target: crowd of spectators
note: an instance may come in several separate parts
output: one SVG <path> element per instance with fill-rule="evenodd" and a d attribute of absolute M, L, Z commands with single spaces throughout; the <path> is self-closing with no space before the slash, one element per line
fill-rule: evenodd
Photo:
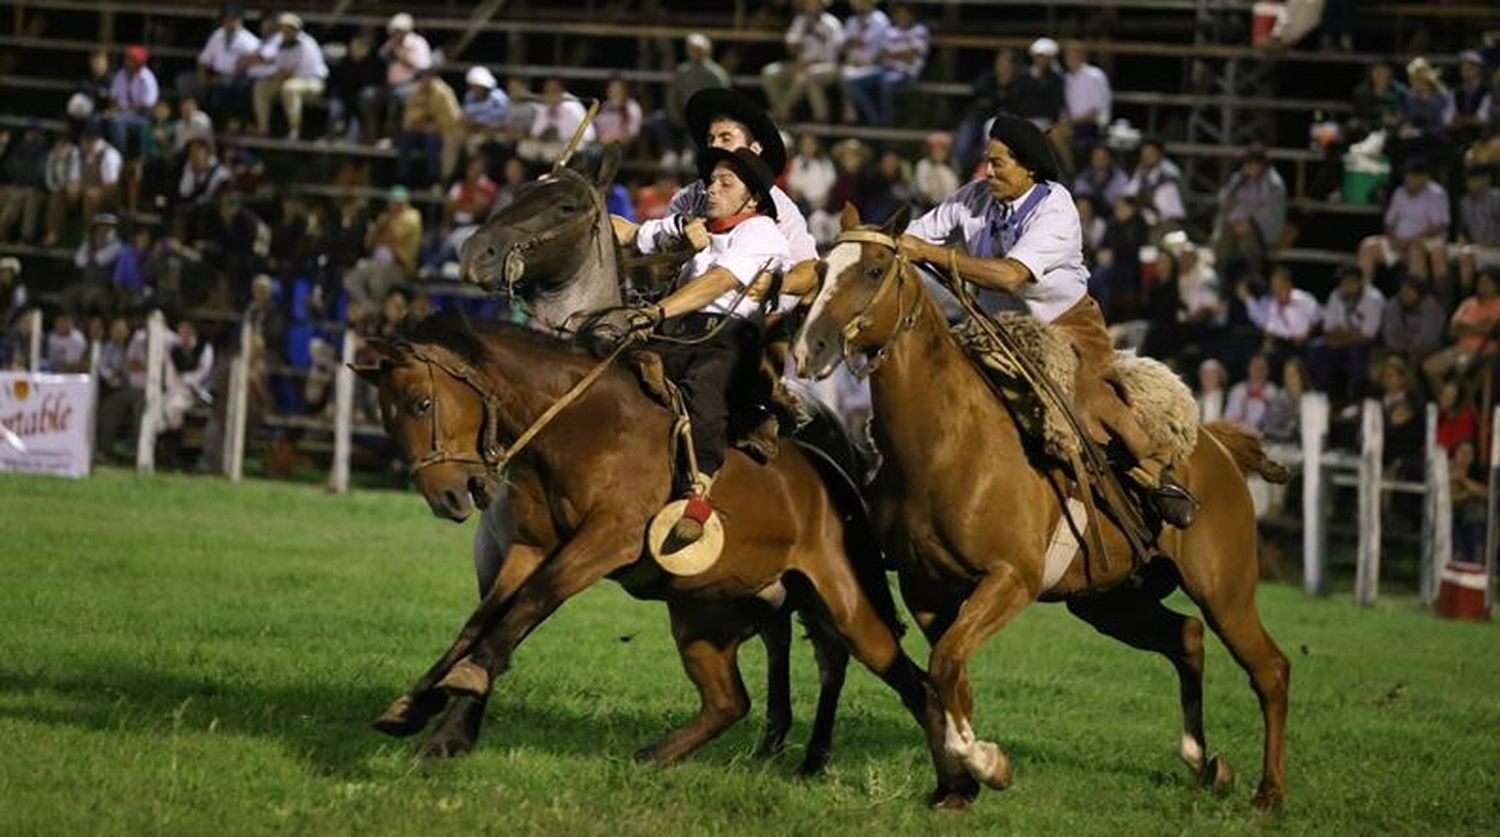
<path fill-rule="evenodd" d="M 914 91 L 930 56 L 930 33 L 915 6 L 854 0 L 842 20 L 823 0 L 792 2 L 783 57 L 759 68 L 765 97 L 777 122 L 922 127 L 921 147 L 799 134 L 783 182 L 821 245 L 838 235 L 837 211 L 848 201 L 877 221 L 904 205 L 926 210 L 978 174 L 988 118 L 1001 108 L 1025 116 L 1049 133 L 1080 213 L 1094 294 L 1127 341 L 1168 359 L 1200 383 L 1205 415 L 1242 420 L 1273 439 L 1295 440 L 1299 431 L 1287 396 L 1322 390 L 1344 414 L 1366 396 L 1382 401 L 1399 457 L 1402 427 L 1420 425 L 1423 402 L 1440 399 L 1444 416 L 1491 404 L 1500 313 L 1500 191 L 1492 181 L 1500 150 L 1492 99 L 1500 56 L 1496 50 L 1462 52 L 1450 88 L 1446 60 L 1371 64 L 1346 121 L 1314 132 L 1334 168 L 1351 155 L 1379 155 L 1397 173 L 1373 193 L 1386 204 L 1382 232 L 1348 244 L 1349 261 L 1323 299 L 1300 287 L 1280 255 L 1297 231 L 1288 221 L 1289 189 L 1263 144 L 1248 145 L 1208 213 L 1198 212 L 1181 168 L 1160 139 L 1115 131 L 1112 80 L 1078 42 L 1039 37 L 1025 51 L 998 50 L 951 126 L 937 126 L 907 117 L 926 112 Z M 455 278 L 458 248 L 490 212 L 507 204 L 518 185 L 549 166 L 585 120 L 585 106 L 560 78 L 499 80 L 485 65 L 447 65 L 410 14 L 393 14 L 382 33 L 363 31 L 323 42 L 295 13 L 261 13 L 256 33 L 239 7 L 226 6 L 191 69 L 166 77 L 143 45 L 94 54 L 64 110 L 68 130 L 0 129 L 0 240 L 72 249 L 79 277 L 58 297 L 45 342 L 48 366 L 76 367 L 80 340 L 107 348 L 110 393 L 131 392 L 144 310 L 217 310 L 254 325 L 270 369 L 295 361 L 318 377 L 320 348 L 291 352 L 288 323 L 339 320 L 368 334 L 388 329 L 411 308 L 430 307 L 420 283 Z M 661 216 L 693 163 L 682 104 L 697 90 L 732 83 L 707 37 L 693 34 L 657 102 L 619 76 L 579 94 L 601 95 L 600 112 L 583 133 L 583 143 L 620 145 L 632 167 L 609 207 L 636 220 Z M 290 189 L 284 164 L 240 137 L 360 144 L 391 150 L 392 178 L 374 180 L 343 170 L 335 184 L 381 183 L 380 196 L 324 198 Z M 19 259 L 0 260 L 5 363 L 19 363 L 31 306 Z M 213 379 L 189 374 L 204 362 L 191 320 L 174 331 L 172 367 L 205 402 Z M 1330 169 L 1313 180 L 1311 198 L 1359 200 Z M 138 402 L 118 393 L 99 432 L 129 438 L 118 417 Z M 1445 435 L 1447 449 L 1484 451 L 1484 434 Z M 301 391 L 295 401 L 314 410 L 323 400 Z"/>

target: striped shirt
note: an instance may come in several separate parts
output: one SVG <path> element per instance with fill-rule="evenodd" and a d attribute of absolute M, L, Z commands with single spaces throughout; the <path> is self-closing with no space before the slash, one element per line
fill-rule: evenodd
<path fill-rule="evenodd" d="M 870 65 L 874 63 L 884 36 L 884 31 L 891 26 L 889 19 L 884 12 L 876 9 L 862 15 L 851 15 L 844 23 L 844 44 L 846 64 L 856 66 Z"/>
<path fill-rule="evenodd" d="M 1463 232 L 1469 243 L 1487 247 L 1500 247 L 1500 189 L 1491 188 L 1481 195 L 1466 194 L 1460 201 L 1459 209 Z"/>
<path fill-rule="evenodd" d="M 893 26 L 886 29 L 881 44 L 881 50 L 884 56 L 881 61 L 882 65 L 888 68 L 899 70 L 914 76 L 920 75 L 928 53 L 930 36 L 927 26 L 917 23 L 906 29 Z M 909 51 L 914 52 L 910 58 L 896 58 L 891 54 L 904 53 Z"/>

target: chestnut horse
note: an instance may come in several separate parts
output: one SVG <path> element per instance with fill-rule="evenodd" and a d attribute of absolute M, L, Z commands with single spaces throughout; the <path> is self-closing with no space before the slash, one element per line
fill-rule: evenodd
<path fill-rule="evenodd" d="M 451 704 L 422 752 L 447 756 L 472 749 L 493 683 L 508 667 L 519 643 L 567 599 L 605 577 L 613 578 L 635 597 L 665 600 L 682 662 L 702 697 L 699 715 L 636 757 L 667 763 L 684 757 L 747 714 L 749 701 L 735 661 L 738 644 L 786 607 L 802 610 L 820 656 L 851 653 L 892 687 L 923 729 L 939 775 L 939 794 L 976 790 L 972 779 L 942 756 L 944 733 L 941 709 L 923 671 L 900 649 L 895 609 L 857 492 L 827 477 L 811 454 L 792 444 L 764 466 L 733 450 L 714 489 L 723 517 L 726 544 L 718 562 L 701 574 L 683 577 L 663 573 L 644 550 L 645 527 L 670 496 L 672 414 L 643 394 L 633 375 L 616 364 L 509 460 L 506 471 L 517 523 L 516 545 L 492 588 L 442 659 L 385 713 L 380 723 L 388 732 L 415 733 L 446 704 Z M 377 344 L 382 363 L 359 373 L 378 387 L 384 427 L 416 464 L 416 486 L 438 515 L 461 521 L 493 494 L 497 446 L 507 446 L 595 367 L 595 358 L 556 338 L 510 325 L 472 326 L 460 317 L 441 314 L 410 327 L 396 340 Z M 810 744 L 804 771 L 821 769 L 829 741 Z M 837 684 L 820 695 L 819 716 L 832 713 Z"/>
<path fill-rule="evenodd" d="M 1161 599 L 1180 584 L 1250 678 L 1264 715 L 1264 765 L 1254 804 L 1272 809 L 1282 801 L 1289 664 L 1264 629 L 1256 609 L 1256 520 L 1244 478 L 1251 473 L 1285 479 L 1281 467 L 1267 461 L 1257 438 L 1229 423 L 1204 426 L 1182 476 L 1203 510 L 1188 530 L 1166 529 L 1158 542 L 1163 553 L 1136 573 L 1128 561 L 1073 561 L 1059 577 L 1048 579 L 1045 552 L 1062 515 L 1061 474 L 1031 453 L 1011 415 L 952 336 L 944 317 L 914 266 L 899 254 L 897 242 L 910 216 L 903 210 L 884 227 L 841 239 L 823 261 L 824 284 L 794 348 L 800 374 L 826 376 L 844 359 L 862 356 L 878 361 L 872 375 L 873 435 L 885 460 L 872 488 L 876 528 L 898 570 L 903 598 L 932 646 L 929 672 L 943 705 L 949 737 L 945 752 L 985 785 L 1002 790 L 1012 778 L 1009 760 L 996 744 L 975 736 L 968 661 L 981 645 L 1034 601 L 1060 601 L 1099 631 L 1138 648 L 1163 654 L 1178 671 L 1183 717 L 1180 755 L 1201 783 L 1225 788 L 1232 775 L 1223 759 L 1209 758 L 1202 721 L 1203 622 L 1163 606 Z M 1103 521 L 1103 536 L 1111 556 L 1130 555 L 1126 539 L 1111 522 Z M 845 209 L 844 231 L 861 228 L 858 213 Z M 960 807 L 971 800 L 956 796 L 939 802 Z"/>

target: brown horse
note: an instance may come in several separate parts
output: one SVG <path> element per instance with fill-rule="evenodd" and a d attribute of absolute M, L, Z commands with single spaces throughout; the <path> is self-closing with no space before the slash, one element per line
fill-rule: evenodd
<path fill-rule="evenodd" d="M 1140 649 L 1163 653 L 1178 671 L 1184 720 L 1179 753 L 1201 783 L 1225 788 L 1232 775 L 1221 758 L 1208 758 L 1202 718 L 1203 622 L 1165 607 L 1159 600 L 1180 584 L 1249 676 L 1264 714 L 1264 766 L 1254 804 L 1273 808 L 1282 801 L 1289 664 L 1263 628 L 1254 603 L 1257 577 L 1255 517 L 1244 476 L 1252 472 L 1285 479 L 1278 466 L 1267 461 L 1256 438 L 1228 423 L 1207 425 L 1183 471 L 1187 485 L 1202 502 L 1203 512 L 1187 531 L 1168 529 L 1159 539 L 1163 554 L 1138 572 L 1118 557 L 1105 568 L 1097 561 L 1074 560 L 1059 577 L 1049 578 L 1045 554 L 1062 512 L 1060 473 L 1031 454 L 1006 406 L 997 400 L 954 338 L 916 270 L 895 248 L 909 216 L 903 211 L 877 234 L 839 241 L 823 262 L 824 284 L 794 349 L 800 373 L 826 376 L 846 357 L 866 356 L 879 362 L 872 376 L 875 439 L 885 460 L 873 486 L 874 521 L 898 569 L 903 597 L 932 646 L 929 672 L 947 714 L 947 754 L 989 787 L 1003 789 L 1011 779 L 1010 762 L 995 743 L 976 738 L 971 723 L 973 703 L 966 666 L 978 647 L 1034 601 L 1060 601 L 1099 631 Z M 1106 522 L 1103 533 L 1110 556 L 1130 555 L 1121 531 Z M 846 208 L 844 230 L 860 227 L 858 214 Z M 970 800 L 956 797 L 940 802 L 962 806 Z"/>
<path fill-rule="evenodd" d="M 507 669 L 517 645 L 564 601 L 603 578 L 613 578 L 633 596 L 666 601 L 681 658 L 703 701 L 697 718 L 636 755 L 644 761 L 672 762 L 687 755 L 747 714 L 749 701 L 735 661 L 739 643 L 787 607 L 802 610 L 820 658 L 851 653 L 897 692 L 926 734 L 943 795 L 978 790 L 964 770 L 944 766 L 942 713 L 925 675 L 899 648 L 895 610 L 857 493 L 828 478 L 813 455 L 792 444 L 764 466 L 733 450 L 714 491 L 724 522 L 725 548 L 718 562 L 699 576 L 670 576 L 659 569 L 643 549 L 646 526 L 668 498 L 673 478 L 668 446 L 673 416 L 643 394 L 631 373 L 613 366 L 514 457 L 506 467 L 517 521 L 517 549 L 502 567 L 500 577 L 444 657 L 385 713 L 378 725 L 390 733 L 412 734 L 447 703 L 452 703 L 422 752 L 429 755 L 454 755 L 473 747 L 492 683 Z M 415 484 L 437 515 L 461 521 L 492 495 L 495 448 L 513 441 L 594 366 L 595 358 L 557 339 L 513 326 L 471 326 L 461 319 L 439 314 L 380 346 L 381 365 L 360 372 L 377 386 L 385 428 L 416 464 Z M 825 683 L 819 702 L 819 722 L 802 769 L 815 772 L 827 758 L 831 721 L 840 683 Z M 825 666 L 842 681 L 843 665 Z"/>

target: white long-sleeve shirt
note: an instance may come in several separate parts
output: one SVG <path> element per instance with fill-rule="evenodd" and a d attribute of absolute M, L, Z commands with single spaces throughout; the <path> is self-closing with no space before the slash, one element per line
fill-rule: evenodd
<path fill-rule="evenodd" d="M 240 25 L 231 36 L 222 26 L 215 30 L 209 37 L 197 59 L 197 63 L 222 76 L 234 76 L 238 74 L 240 58 L 256 51 L 260 45 L 260 39 Z"/>
<path fill-rule="evenodd" d="M 1321 308 L 1316 299 L 1308 292 L 1300 289 L 1293 289 L 1287 302 L 1283 303 L 1270 294 L 1252 300 L 1247 306 L 1247 314 L 1254 324 L 1270 336 L 1281 339 L 1294 340 L 1305 339 L 1321 319 Z"/>
<path fill-rule="evenodd" d="M 846 19 L 844 26 L 844 48 L 845 64 L 851 66 L 864 66 L 874 64 L 881 46 L 885 30 L 891 26 L 890 20 L 884 12 L 875 9 L 863 15 L 852 15 Z"/>
<path fill-rule="evenodd" d="M 1076 72 L 1064 72 L 1066 108 L 1069 117 L 1076 121 L 1083 121 L 1085 116 L 1092 113 L 1087 121 L 1101 125 L 1109 124 L 1112 104 L 1112 88 L 1107 75 L 1097 66 L 1086 64 Z"/>
<path fill-rule="evenodd" d="M 1376 340 L 1380 334 L 1385 305 L 1385 296 L 1374 286 L 1366 286 L 1357 301 L 1351 305 L 1338 290 L 1331 294 L 1324 310 L 1323 323 L 1325 330 L 1339 330 L 1348 329 L 1357 330 L 1370 340 Z"/>
<path fill-rule="evenodd" d="M 288 72 L 292 78 L 307 80 L 312 79 L 325 79 L 328 74 L 321 47 L 313 37 L 305 32 L 299 32 L 294 44 L 285 46 L 279 50 L 276 56 L 276 67 L 278 71 Z"/>
<path fill-rule="evenodd" d="M 803 64 L 837 63 L 844 38 L 844 32 L 837 18 L 825 11 L 817 18 L 809 18 L 806 14 L 798 15 L 789 27 L 785 37 L 788 47 L 795 50 L 797 60 Z"/>
<path fill-rule="evenodd" d="M 701 180 L 683 187 L 673 197 L 668 206 L 668 215 L 662 219 L 643 222 L 638 229 L 636 247 L 642 254 L 651 254 L 671 247 L 678 241 L 679 217 L 706 217 L 706 188 Z M 777 211 L 777 217 L 774 224 L 782 233 L 789 256 L 782 268 L 789 269 L 797 263 L 818 257 L 816 242 L 808 231 L 806 220 L 794 202 L 779 187 L 773 186 L 771 192 Z"/>
<path fill-rule="evenodd" d="M 726 233 L 709 235 L 709 246 L 695 254 L 683 267 L 679 279 L 679 286 L 702 276 L 715 267 L 726 269 L 741 286 L 727 292 L 700 310 L 705 313 L 749 317 L 755 313 L 760 303 L 745 292 L 763 270 L 774 269 L 789 258 L 786 241 L 773 220 L 766 216 L 756 216 L 740 222 Z"/>

